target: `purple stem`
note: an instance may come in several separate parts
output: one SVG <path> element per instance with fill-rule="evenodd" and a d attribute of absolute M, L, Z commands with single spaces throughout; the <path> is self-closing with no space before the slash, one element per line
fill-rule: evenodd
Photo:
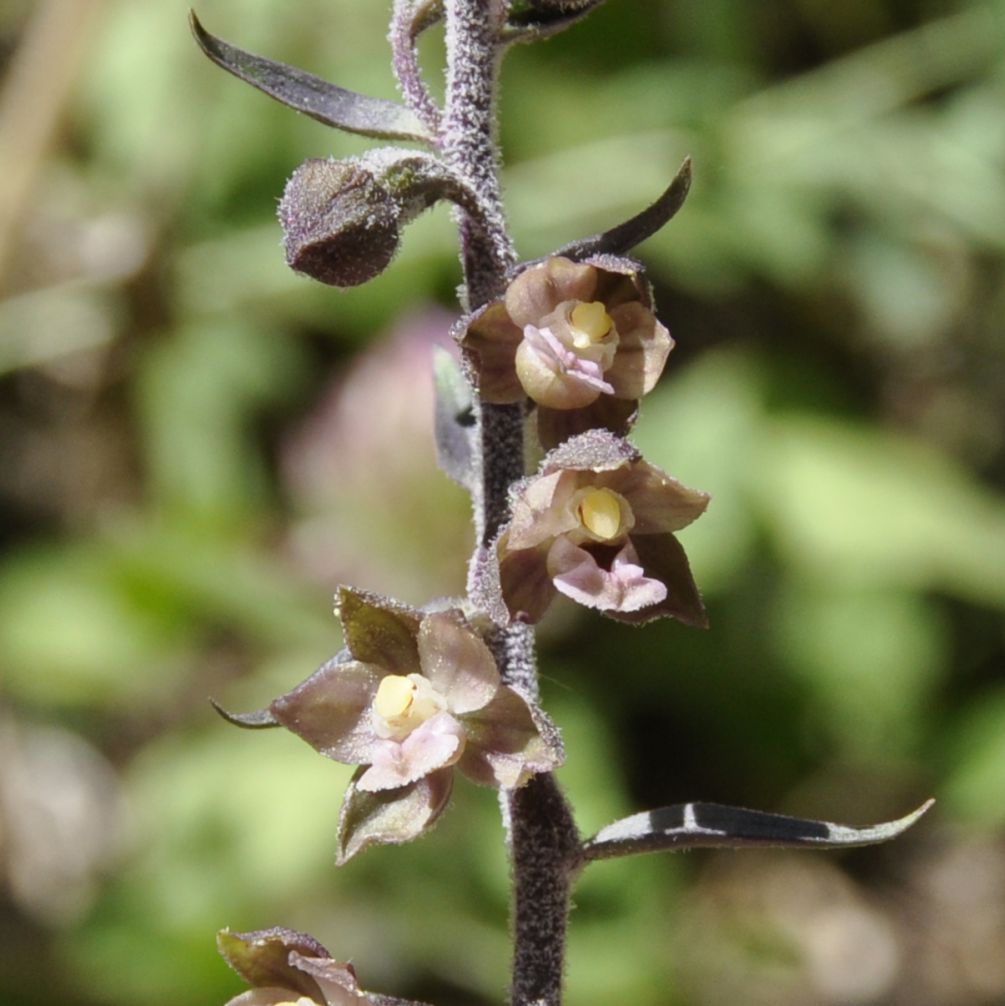
<path fill-rule="evenodd" d="M 441 128 L 441 112 L 428 92 L 419 67 L 416 46 L 417 36 L 435 20 L 417 16 L 414 3 L 410 0 L 396 0 L 390 25 L 389 38 L 393 56 L 392 63 L 395 75 L 407 104 L 429 129 L 434 136 L 439 137 Z"/>
<path fill-rule="evenodd" d="M 500 54 L 499 33 L 509 11 L 505 0 L 444 0 L 448 65 L 445 113 L 440 134 L 444 158 L 477 197 L 483 210 L 479 216 L 457 209 L 465 284 L 464 307 L 470 311 L 502 295 L 516 258 L 503 215 L 496 135 L 495 102 Z M 517 790 L 501 794 L 502 813 L 507 826 L 513 869 L 513 907 L 514 957 L 510 1006 L 560 1006 L 571 879 L 580 849 L 580 840 L 568 805 L 552 775 L 544 773 Z M 508 514 L 508 488 L 524 474 L 523 406 L 476 403 L 480 435 L 481 475 L 475 497 L 477 543 L 472 569 L 482 568 L 490 561 L 494 541 Z M 504 682 L 518 686 L 536 700 L 538 689 L 533 628 L 518 622 L 499 629 L 490 641 Z"/>

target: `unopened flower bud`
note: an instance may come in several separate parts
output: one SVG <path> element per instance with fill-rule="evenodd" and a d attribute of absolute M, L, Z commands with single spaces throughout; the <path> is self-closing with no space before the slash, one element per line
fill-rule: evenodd
<path fill-rule="evenodd" d="M 381 273 L 392 259 L 399 242 L 398 211 L 394 198 L 358 161 L 310 159 L 297 169 L 287 184 L 278 212 L 285 235 L 286 259 L 291 268 L 330 285 L 345 287 L 358 285 Z"/>
<path fill-rule="evenodd" d="M 333 286 L 348 287 L 359 285 L 380 274 L 388 266 L 398 247 L 402 227 L 440 198 L 464 199 L 464 189 L 437 158 L 402 149 L 382 148 L 352 159 L 311 159 L 303 163 L 289 179 L 277 213 L 284 231 L 287 262 L 294 270 Z"/>

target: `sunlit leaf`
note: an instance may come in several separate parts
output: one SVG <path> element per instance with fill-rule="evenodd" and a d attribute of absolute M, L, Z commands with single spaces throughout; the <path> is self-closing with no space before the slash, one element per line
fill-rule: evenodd
<path fill-rule="evenodd" d="M 738 848 L 747 846 L 841 848 L 876 844 L 895 838 L 914 824 L 935 802 L 931 799 L 905 817 L 889 822 L 861 828 L 709 803 L 687 803 L 639 813 L 605 827 L 584 845 L 583 856 L 587 861 L 654 851 L 673 851 L 692 848 Z"/>

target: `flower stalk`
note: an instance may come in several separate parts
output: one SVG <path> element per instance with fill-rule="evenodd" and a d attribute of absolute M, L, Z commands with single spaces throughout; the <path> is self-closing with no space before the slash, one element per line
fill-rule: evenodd
<path fill-rule="evenodd" d="M 474 310 L 504 293 L 508 271 L 517 260 L 502 211 L 495 110 L 500 51 L 497 40 L 507 7 L 501 0 L 446 0 L 447 102 L 442 137 L 447 161 L 483 202 L 489 226 L 482 226 L 460 210 L 459 228 L 467 310 Z M 514 943 L 511 1006 L 556 1006 L 560 1003 L 572 865 L 580 844 L 572 813 L 552 774 L 546 772 L 521 789 L 501 792 L 500 799 L 507 827 L 513 874 L 512 928 Z M 524 407 L 521 403 L 495 404 L 476 399 L 475 410 L 480 437 L 479 466 L 474 497 L 477 537 L 470 584 L 477 604 L 482 571 L 495 559 L 490 552 L 507 517 L 509 488 L 524 475 Z M 489 641 L 504 683 L 524 687 L 536 700 L 538 691 L 533 628 L 518 622 L 497 629 Z"/>
<path fill-rule="evenodd" d="M 675 341 L 657 317 L 643 268 L 626 255 L 679 211 L 691 182 L 689 158 L 660 198 L 626 222 L 519 266 L 503 211 L 496 115 L 499 65 L 507 45 L 544 39 L 584 17 L 601 0 L 536 0 L 528 6 L 505 0 L 395 0 L 389 37 L 404 105 L 364 96 L 218 40 L 190 18 L 197 43 L 216 64 L 282 103 L 335 128 L 379 139 L 426 144 L 427 152 L 388 146 L 351 159 L 310 159 L 293 174 L 279 207 L 288 264 L 297 271 L 339 288 L 365 283 L 390 265 L 405 225 L 438 200 L 449 199 L 458 225 L 464 317 L 454 329 L 464 366 L 443 351 L 435 362 L 437 455 L 445 472 L 471 493 L 476 533 L 465 598 L 413 607 L 343 585 L 335 598 L 346 647 L 306 680 L 256 713 L 220 713 L 233 724 L 255 730 L 286 727 L 328 758 L 357 767 L 343 800 L 335 860 L 340 866 L 371 845 L 402 844 L 429 832 L 448 805 L 456 774 L 497 789 L 512 867 L 513 963 L 510 1006 L 560 1006 L 571 889 L 577 874 L 592 861 L 642 852 L 756 845 L 834 848 L 889 840 L 913 824 L 928 807 L 886 824 L 861 829 L 706 803 L 679 804 L 631 815 L 583 841 L 553 772 L 565 758 L 558 730 L 541 707 L 533 627 L 559 595 L 628 625 L 666 617 L 697 628 L 707 626 L 705 607 L 677 533 L 703 514 L 710 498 L 648 463 L 628 440 L 643 397 L 655 388 Z M 227 1006 L 424 1006 L 361 989 L 352 965 L 333 958 L 312 936 L 275 928 L 220 936 L 220 953 L 250 986 Z M 439 109 L 423 81 L 415 47 L 419 34 L 442 19 L 446 26 L 446 101 Z"/>

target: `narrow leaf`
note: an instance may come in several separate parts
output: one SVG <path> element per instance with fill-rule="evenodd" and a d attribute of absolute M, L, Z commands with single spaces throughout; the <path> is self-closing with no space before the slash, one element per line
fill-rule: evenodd
<path fill-rule="evenodd" d="M 720 848 L 737 848 L 749 846 L 840 848 L 877 844 L 895 838 L 912 826 L 933 804 L 935 800 L 929 800 L 902 819 L 862 828 L 708 803 L 687 803 L 639 813 L 605 827 L 583 845 L 583 861 L 589 861 L 646 852 L 715 847 Z"/>
<path fill-rule="evenodd" d="M 666 191 L 651 205 L 627 221 L 607 231 L 568 244 L 554 253 L 578 261 L 600 254 L 623 255 L 661 229 L 682 207 L 690 188 L 692 177 L 691 158 L 687 157 Z"/>
<path fill-rule="evenodd" d="M 407 108 L 394 102 L 360 94 L 341 88 L 302 70 L 249 53 L 227 43 L 207 32 L 191 10 L 190 25 L 194 36 L 202 51 L 217 65 L 280 102 L 325 124 L 349 132 L 377 138 L 431 142 L 431 137 L 417 117 Z"/>
<path fill-rule="evenodd" d="M 439 466 L 451 479 L 469 490 L 473 488 L 476 426 L 470 386 L 464 377 L 456 360 L 442 347 L 434 347 L 433 368 L 435 391 L 435 414 L 434 419 L 437 459 Z"/>
<path fill-rule="evenodd" d="M 211 697 L 209 701 L 218 714 L 224 719 L 237 726 L 248 729 L 264 729 L 276 727 L 281 725 L 268 708 L 248 713 L 233 713 L 225 709 Z"/>

